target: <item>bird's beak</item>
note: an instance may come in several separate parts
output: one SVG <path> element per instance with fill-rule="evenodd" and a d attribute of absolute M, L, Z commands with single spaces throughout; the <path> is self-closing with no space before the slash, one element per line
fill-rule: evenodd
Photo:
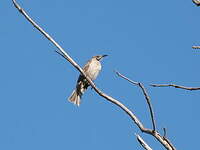
<path fill-rule="evenodd" d="M 102 58 L 107 56 L 109 55 L 102 55 Z"/>
<path fill-rule="evenodd" d="M 99 55 L 99 58 L 97 60 L 99 61 L 103 58 L 109 55 Z"/>

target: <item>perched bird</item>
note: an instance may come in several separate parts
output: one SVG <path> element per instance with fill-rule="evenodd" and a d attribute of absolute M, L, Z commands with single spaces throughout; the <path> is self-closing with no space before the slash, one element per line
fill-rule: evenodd
<path fill-rule="evenodd" d="M 90 77 L 91 80 L 95 80 L 99 73 L 101 69 L 101 65 L 100 60 L 104 57 L 109 55 L 96 55 L 98 56 L 93 56 L 85 65 L 83 68 L 83 70 L 88 77 Z M 86 79 L 82 74 L 80 74 L 78 79 L 77 82 L 75 90 L 73 91 L 71 95 L 71 96 L 67 99 L 71 102 L 77 105 L 78 106 L 79 106 L 81 101 L 81 97 L 86 90 L 87 90 L 88 86 L 90 86 L 90 85 Z"/>

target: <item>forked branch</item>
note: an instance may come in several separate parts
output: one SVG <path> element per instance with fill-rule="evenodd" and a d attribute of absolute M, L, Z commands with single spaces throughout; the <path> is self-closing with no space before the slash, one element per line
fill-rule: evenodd
<path fill-rule="evenodd" d="M 137 82 L 134 81 L 128 78 L 120 73 L 116 71 L 116 74 L 120 77 L 126 80 L 131 83 L 140 87 L 142 91 L 144 96 L 145 96 L 146 101 L 148 105 L 151 117 L 151 118 L 153 129 L 154 132 L 156 130 L 156 126 L 154 114 L 153 108 L 151 104 L 150 98 L 147 93 L 145 88 L 141 83 Z"/>
<path fill-rule="evenodd" d="M 143 125 L 135 115 L 127 107 L 117 100 L 110 96 L 104 93 L 96 87 L 93 81 L 85 74 L 80 66 L 71 58 L 57 42 L 48 34 L 37 24 L 32 20 L 29 16 L 20 6 L 16 1 L 17 0 L 12 0 L 12 1 L 14 5 L 17 9 L 32 25 L 38 30 L 51 42 L 57 47 L 59 51 L 58 53 L 62 55 L 66 60 L 70 62 L 72 66 L 76 68 L 87 80 L 95 91 L 102 97 L 111 102 L 119 107 L 125 112 L 129 115 L 129 116 L 134 122 L 142 132 L 144 132 L 153 136 L 168 150 L 175 150 L 175 147 L 161 136 L 159 133 L 153 130 L 145 128 Z"/>

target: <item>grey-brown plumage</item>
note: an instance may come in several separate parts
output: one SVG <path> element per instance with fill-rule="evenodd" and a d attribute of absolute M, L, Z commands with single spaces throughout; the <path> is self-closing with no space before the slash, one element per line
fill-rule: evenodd
<path fill-rule="evenodd" d="M 86 74 L 88 76 L 92 79 L 90 80 L 95 80 L 101 70 L 101 65 L 100 60 L 104 57 L 108 55 L 96 55 L 98 56 L 94 56 L 87 62 L 83 68 L 83 70 Z M 81 101 L 81 97 L 83 94 L 87 89 L 89 85 L 88 81 L 86 80 L 82 74 L 80 74 L 78 79 L 77 82 L 75 90 L 73 91 L 71 95 L 71 96 L 67 99 L 71 102 L 77 105 L 78 106 L 79 106 Z"/>

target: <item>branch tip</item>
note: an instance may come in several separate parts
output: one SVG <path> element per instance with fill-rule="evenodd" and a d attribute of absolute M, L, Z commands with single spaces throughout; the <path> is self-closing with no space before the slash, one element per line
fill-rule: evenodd
<path fill-rule="evenodd" d="M 167 135 L 166 128 L 163 128 L 164 134 L 163 133 L 163 138 L 166 139 L 166 133 Z"/>
<path fill-rule="evenodd" d="M 155 87 L 172 87 L 181 89 L 190 90 L 190 91 L 195 90 L 200 90 L 200 87 L 187 87 L 173 84 L 150 84 L 150 86 Z"/>

